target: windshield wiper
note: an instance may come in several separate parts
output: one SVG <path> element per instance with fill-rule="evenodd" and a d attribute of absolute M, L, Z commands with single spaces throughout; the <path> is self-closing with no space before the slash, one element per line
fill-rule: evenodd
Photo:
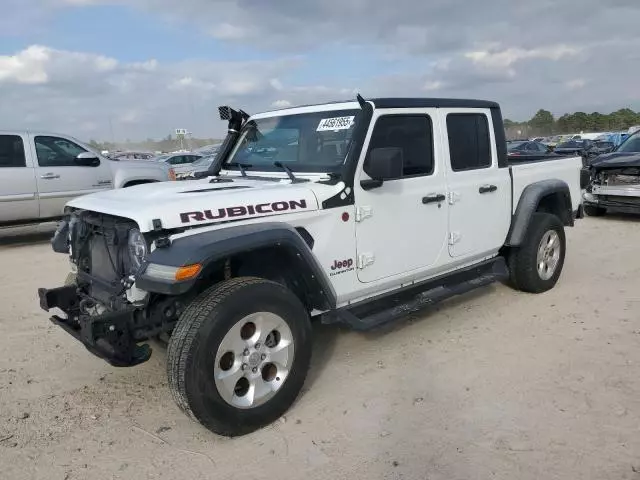
<path fill-rule="evenodd" d="M 282 169 L 286 172 L 292 183 L 296 183 L 305 182 L 309 180 L 307 179 L 298 179 L 294 174 L 292 170 L 288 166 L 284 164 L 279 161 L 277 161 L 272 164 L 276 167 Z"/>
<path fill-rule="evenodd" d="M 282 164 L 279 160 L 273 163 L 275 167 L 283 169 L 287 174 L 291 181 L 294 183 L 298 181 L 297 179 L 290 168 L 286 165 Z"/>
<path fill-rule="evenodd" d="M 242 177 L 247 177 L 246 170 L 252 168 L 253 165 L 249 164 L 241 163 L 232 163 L 234 164 L 229 164 L 229 166 L 236 165 L 240 171 Z"/>

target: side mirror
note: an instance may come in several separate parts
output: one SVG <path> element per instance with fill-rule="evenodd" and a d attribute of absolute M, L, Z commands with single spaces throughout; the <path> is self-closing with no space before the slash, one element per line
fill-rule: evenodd
<path fill-rule="evenodd" d="M 383 184 L 384 180 L 396 179 L 401 177 L 403 173 L 403 152 L 401 148 L 397 147 L 385 147 L 381 148 L 375 148 L 370 151 L 365 161 L 364 171 L 372 178 L 360 181 L 362 189 L 367 190 L 379 187 Z"/>
<path fill-rule="evenodd" d="M 75 163 L 80 166 L 95 167 L 100 166 L 100 161 L 97 155 L 91 152 L 84 152 L 77 155 L 75 159 Z"/>

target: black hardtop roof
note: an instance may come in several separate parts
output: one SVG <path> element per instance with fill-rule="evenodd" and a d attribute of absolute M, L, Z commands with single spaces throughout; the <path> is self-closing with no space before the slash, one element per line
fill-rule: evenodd
<path fill-rule="evenodd" d="M 376 108 L 499 108 L 498 103 L 490 101 L 470 99 L 438 98 L 405 98 L 386 97 L 380 98 L 367 99 L 373 102 Z"/>
<path fill-rule="evenodd" d="M 439 98 L 405 97 L 380 97 L 378 98 L 368 98 L 367 101 L 373 102 L 376 108 L 490 108 L 500 108 L 497 102 L 473 99 Z M 295 108 L 354 102 L 355 98 L 354 99 L 338 100 L 315 104 L 306 104 L 280 108 L 272 110 L 271 111 L 287 110 Z"/>

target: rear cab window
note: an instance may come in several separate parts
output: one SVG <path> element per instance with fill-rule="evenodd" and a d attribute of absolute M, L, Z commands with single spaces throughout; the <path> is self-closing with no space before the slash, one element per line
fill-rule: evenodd
<path fill-rule="evenodd" d="M 449 113 L 446 118 L 451 167 L 454 172 L 458 172 L 488 168 L 492 166 L 491 140 L 489 120 L 484 113 Z"/>
<path fill-rule="evenodd" d="M 26 161 L 23 138 L 18 135 L 0 135 L 0 168 L 15 168 L 26 167 Z"/>

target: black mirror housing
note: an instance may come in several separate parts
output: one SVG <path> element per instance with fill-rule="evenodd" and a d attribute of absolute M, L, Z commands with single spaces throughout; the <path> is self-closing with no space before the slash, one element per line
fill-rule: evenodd
<path fill-rule="evenodd" d="M 91 152 L 83 152 L 75 157 L 75 163 L 80 166 L 95 167 L 100 166 L 100 160 L 97 155 Z"/>
<path fill-rule="evenodd" d="M 387 180 L 401 178 L 403 171 L 403 152 L 401 148 L 397 147 L 384 147 L 382 148 L 375 148 L 370 151 L 365 162 L 364 171 L 372 178 L 378 180 Z"/>

